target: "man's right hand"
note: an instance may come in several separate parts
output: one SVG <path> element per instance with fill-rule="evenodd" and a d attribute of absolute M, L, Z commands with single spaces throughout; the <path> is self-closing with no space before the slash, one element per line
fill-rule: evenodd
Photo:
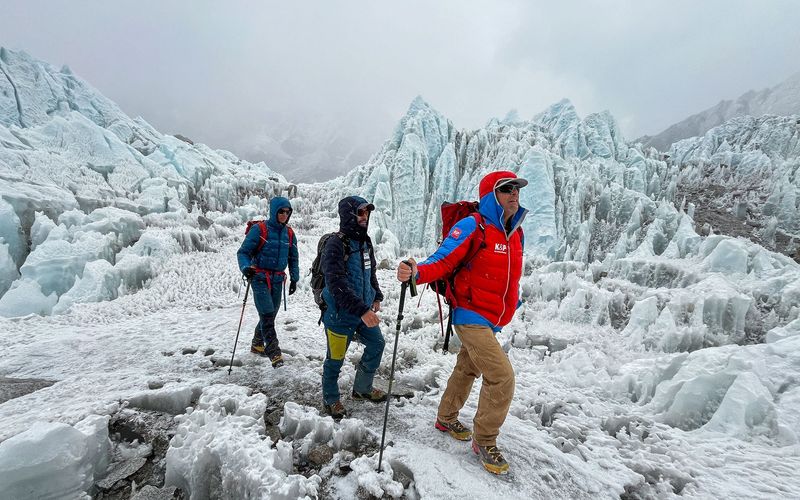
<path fill-rule="evenodd" d="M 249 280 L 256 274 L 256 270 L 254 267 L 250 266 L 250 267 L 245 268 L 242 272 L 245 277 Z"/>
<path fill-rule="evenodd" d="M 378 326 L 380 322 L 380 318 L 376 313 L 371 310 L 369 310 L 361 316 L 361 319 L 367 327 L 373 327 Z"/>
<path fill-rule="evenodd" d="M 401 282 L 406 282 L 410 280 L 412 276 L 416 276 L 417 272 L 417 266 L 416 261 L 412 258 L 410 258 L 406 261 L 402 261 L 398 264 L 397 273 L 397 279 Z M 406 262 L 410 263 L 411 265 L 406 264 Z"/>

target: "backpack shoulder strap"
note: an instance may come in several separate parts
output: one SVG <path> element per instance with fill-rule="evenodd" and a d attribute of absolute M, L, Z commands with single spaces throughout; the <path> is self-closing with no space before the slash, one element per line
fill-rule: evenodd
<path fill-rule="evenodd" d="M 485 239 L 485 226 L 483 222 L 483 218 L 479 212 L 475 212 L 470 215 L 475 219 L 478 228 L 480 229 L 480 234 L 478 242 L 478 246 L 483 246 Z"/>
<path fill-rule="evenodd" d="M 372 243 L 371 238 L 367 235 L 365 242 L 366 242 L 369 255 L 374 258 L 374 247 Z"/>
<path fill-rule="evenodd" d="M 470 215 L 475 221 L 481 233 L 476 232 L 472 238 L 467 256 L 458 267 L 457 270 L 459 270 L 466 265 L 477 255 L 479 251 L 485 247 L 485 226 L 483 223 L 483 219 L 479 212 L 475 212 Z"/>
<path fill-rule="evenodd" d="M 352 251 L 350 247 L 350 241 L 349 237 L 340 231 L 333 233 L 339 238 L 343 245 L 344 253 L 344 261 L 347 262 Z"/>
<path fill-rule="evenodd" d="M 260 239 L 256 251 L 256 253 L 260 252 L 267 240 L 268 236 L 268 228 L 265 220 L 261 220 L 256 225 L 258 226 L 260 234 Z"/>
<path fill-rule="evenodd" d="M 293 237 L 294 239 L 294 232 L 291 226 L 287 226 L 288 234 L 288 243 L 291 248 L 292 242 Z"/>

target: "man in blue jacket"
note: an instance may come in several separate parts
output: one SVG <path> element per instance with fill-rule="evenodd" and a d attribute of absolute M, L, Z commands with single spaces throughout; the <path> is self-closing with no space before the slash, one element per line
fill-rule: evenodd
<path fill-rule="evenodd" d="M 299 274 L 297 241 L 292 230 L 288 225 L 292 210 L 289 200 L 283 197 L 274 197 L 270 203 L 270 218 L 251 227 L 237 253 L 239 268 L 246 278 L 250 281 L 256 306 L 260 320 L 255 330 L 255 334 L 251 344 L 251 352 L 270 358 L 273 367 L 277 368 L 283 365 L 282 354 L 275 329 L 275 317 L 280 307 L 282 290 L 286 279 L 285 270 L 288 264 L 290 275 L 289 296 L 295 292 Z"/>
<path fill-rule="evenodd" d="M 340 399 L 338 379 L 348 346 L 354 337 L 366 347 L 357 368 L 352 394 L 353 400 L 385 401 L 386 393 L 373 387 L 373 379 L 382 357 L 385 341 L 379 327 L 380 319 L 378 314 L 383 296 L 376 277 L 376 262 L 371 242 L 367 232 L 370 214 L 376 208 L 361 197 L 352 196 L 342 199 L 339 203 L 340 229 L 336 236 L 328 238 L 322 251 L 320 265 L 325 278 L 325 285 L 322 296 L 327 305 L 323 318 L 327 340 L 327 353 L 323 368 L 322 386 L 325 411 L 336 419 L 344 417 L 347 413 Z"/>

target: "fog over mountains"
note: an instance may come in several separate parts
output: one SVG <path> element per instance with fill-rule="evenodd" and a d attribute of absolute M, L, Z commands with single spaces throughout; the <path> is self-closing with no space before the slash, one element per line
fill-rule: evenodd
<path fill-rule="evenodd" d="M 682 121 L 672 125 L 665 130 L 653 136 L 644 136 L 636 140 L 641 142 L 646 146 L 652 146 L 660 150 L 667 150 L 674 143 L 682 139 L 703 135 L 712 128 L 722 124 L 732 118 L 747 115 L 757 117 L 769 114 L 774 115 L 784 115 L 800 114 L 800 71 L 786 80 L 773 87 L 758 91 L 752 90 L 746 92 L 734 100 L 723 100 L 713 107 L 691 116 Z"/>
<path fill-rule="evenodd" d="M 263 161 L 274 170 L 281 173 L 291 182 L 315 182 L 328 180 L 345 173 L 356 166 L 367 162 L 391 131 L 391 127 L 364 127 L 358 121 L 375 120 L 375 117 L 358 117 L 349 113 L 317 115 L 307 113 L 277 113 L 265 121 L 261 128 L 237 132 L 227 147 L 243 158 L 253 162 Z M 382 117 L 379 123 L 390 123 L 389 117 Z"/>

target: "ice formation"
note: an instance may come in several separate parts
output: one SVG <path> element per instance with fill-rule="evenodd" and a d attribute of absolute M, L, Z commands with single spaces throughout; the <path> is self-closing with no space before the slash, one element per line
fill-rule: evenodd
<path fill-rule="evenodd" d="M 118 272 L 106 272 L 104 278 L 96 275 L 101 264 L 91 264 L 93 285 L 82 279 L 86 266 L 101 259 L 115 266 L 120 251 L 137 242 L 146 226 L 174 226 L 171 235 L 184 251 L 209 249 L 208 238 L 217 238 L 216 230 L 193 234 L 176 226 L 197 225 L 192 209 L 232 211 L 252 198 L 275 196 L 288 186 L 284 178 L 262 163 L 254 164 L 240 160 L 228 152 L 212 150 L 203 144 L 190 144 L 157 131 L 140 118 L 131 119 L 113 103 L 65 68 L 60 70 L 20 52 L 1 48 L 0 56 L 4 76 L 0 80 L 0 246 L 0 313 L 9 316 L 51 313 L 53 293 L 58 300 L 79 283 L 80 289 L 74 290 L 55 311 L 60 314 L 73 303 L 117 298 L 116 282 L 121 279 L 129 289 L 141 286 L 147 274 L 140 265 L 126 264 L 128 279 Z M 13 295 L 4 299 L 6 290 L 31 290 L 35 304 L 25 306 Z M 241 225 L 243 217 L 236 217 L 235 223 Z"/>
<path fill-rule="evenodd" d="M 9 498 L 79 498 L 92 486 L 95 480 L 102 477 L 109 462 L 110 444 L 108 437 L 107 417 L 93 415 L 73 426 L 61 423 L 35 422 L 27 430 L 0 443 L 0 483 L 3 487 L 2 496 Z"/>
<path fill-rule="evenodd" d="M 104 419 L 78 425 L 88 413 L 111 414 L 121 400 L 138 410 L 176 415 L 177 429 L 165 458 L 167 482 L 193 497 L 264 497 L 445 496 L 451 493 L 498 498 L 555 491 L 571 497 L 799 496 L 797 485 L 786 480 L 796 472 L 800 405 L 798 343 L 800 336 L 800 265 L 793 259 L 798 245 L 798 117 L 738 118 L 662 152 L 627 142 L 609 112 L 580 117 L 568 100 L 558 102 L 530 120 L 511 114 L 476 130 L 460 130 L 421 98 L 414 100 L 392 135 L 368 163 L 331 182 L 291 187 L 268 167 L 161 134 L 141 119 L 132 119 L 67 69 L 57 70 L 20 52 L 0 49 L 0 111 L 0 313 L 1 343 L 10 352 L 0 360 L 0 373 L 56 379 L 55 385 L 1 404 L 0 480 L 44 496 L 54 487 L 84 495 L 105 472 Z M 264 217 L 271 196 L 292 193 L 292 220 L 301 248 L 301 269 L 309 268 L 319 236 L 338 227 L 337 200 L 356 193 L 375 203 L 370 230 L 378 255 L 386 311 L 397 310 L 398 292 L 391 270 L 399 256 L 427 254 L 436 244 L 441 202 L 476 198 L 476 184 L 485 173 L 500 168 L 513 170 L 531 182 L 520 194 L 528 210 L 522 303 L 514 320 L 497 336 L 517 372 L 517 390 L 500 444 L 521 472 L 513 484 L 484 481 L 471 454 L 431 430 L 430 422 L 454 359 L 433 350 L 440 338 L 436 302 L 423 297 L 417 310 L 407 305 L 398 352 L 398 381 L 415 389 L 413 398 L 393 402 L 385 469 L 376 472 L 375 434 L 381 411 L 356 406 L 357 417 L 334 422 L 314 407 L 324 346 L 305 274 L 281 319 L 287 365 L 277 372 L 243 356 L 230 379 L 220 373 L 221 352 L 241 308 L 243 287 L 233 259 L 246 220 Z M 294 472 L 297 464 L 322 445 L 335 456 L 307 477 Z M 281 407 L 280 437 L 264 434 L 267 403 Z M 352 347 L 340 383 L 352 383 L 359 348 Z M 51 424 L 29 425 L 52 407 Z M 52 455 L 31 452 L 46 438 Z M 440 477 L 459 470 L 446 492 Z M 30 464 L 45 476 L 26 475 Z M 362 456 L 344 456 L 358 446 Z M 384 327 L 394 326 L 384 311 Z"/>
<path fill-rule="evenodd" d="M 266 405 L 264 394 L 248 395 L 248 388 L 232 385 L 217 385 L 205 389 L 196 406 L 178 418 L 178 432 L 172 440 L 167 455 L 166 484 L 179 486 L 191 498 L 271 498 L 280 499 L 311 498 L 316 497 L 318 478 L 292 474 L 292 445 L 280 440 L 273 449 L 262 441 L 263 416 Z"/>

